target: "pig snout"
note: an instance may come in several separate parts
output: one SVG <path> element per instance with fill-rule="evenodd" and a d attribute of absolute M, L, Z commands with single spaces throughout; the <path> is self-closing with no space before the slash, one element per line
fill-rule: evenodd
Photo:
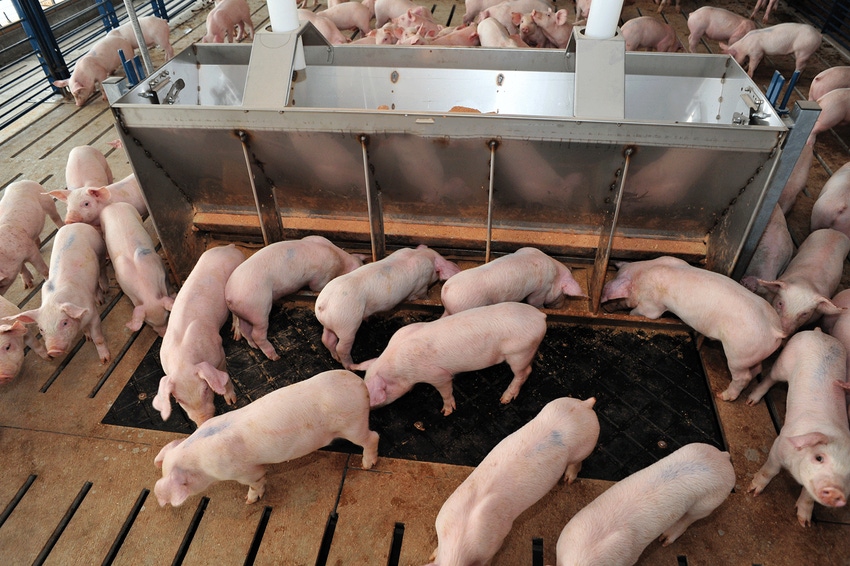
<path fill-rule="evenodd" d="M 822 505 L 833 507 L 842 507 L 846 505 L 846 499 L 845 495 L 840 488 L 833 486 L 820 488 L 817 493 L 818 500 Z"/>

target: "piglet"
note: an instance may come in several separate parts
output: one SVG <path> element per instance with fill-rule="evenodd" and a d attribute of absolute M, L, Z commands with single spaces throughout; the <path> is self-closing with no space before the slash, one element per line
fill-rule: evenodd
<path fill-rule="evenodd" d="M 162 260 L 155 250 L 152 239 L 145 228 L 137 211 L 130 203 L 120 202 L 105 206 L 100 216 L 103 233 L 108 253 L 115 271 L 116 278 L 122 290 L 130 299 L 134 306 L 131 320 L 125 327 L 136 332 L 147 322 L 159 336 L 164 336 L 169 312 L 172 308 L 174 301 L 169 292 L 166 280 L 166 273 Z"/>
<path fill-rule="evenodd" d="M 424 9 L 424 7 L 417 4 L 411 0 L 375 0 L 374 5 L 374 12 L 376 23 L 375 27 L 380 28 L 390 21 L 400 16 L 409 10 Z"/>
<path fill-rule="evenodd" d="M 730 45 L 735 43 L 752 30 L 756 29 L 756 25 L 752 20 L 725 9 L 709 6 L 702 6 L 689 15 L 687 21 L 689 32 L 689 49 L 691 53 L 695 53 L 700 40 L 704 36 L 713 41 L 722 41 Z"/>
<path fill-rule="evenodd" d="M 68 87 L 75 101 L 76 106 L 83 106 L 98 86 L 113 72 L 122 66 L 118 50 L 122 51 L 129 60 L 134 54 L 133 45 L 120 35 L 108 34 L 95 43 L 86 54 L 77 61 L 69 79 L 57 80 L 52 84 L 59 88 Z M 106 100 L 105 93 L 102 99 Z"/>
<path fill-rule="evenodd" d="M 582 462 L 593 450 L 597 442 L 600 428 L 594 409 L 595 397 L 582 401 L 564 396 L 550 402 L 531 421 L 499 442 L 446 501 L 437 515 L 436 524 L 438 545 L 431 557 L 434 566 L 444 566 L 452 564 L 489 564 L 509 533 L 516 518 L 548 493 L 562 477 L 570 484 L 576 479 Z"/>
<path fill-rule="evenodd" d="M 65 181 L 69 190 L 83 187 L 99 187 L 111 184 L 114 180 L 110 167 L 103 153 L 92 146 L 85 145 L 75 147 L 70 151 L 65 171 Z"/>
<path fill-rule="evenodd" d="M 320 292 L 332 279 L 352 271 L 362 265 L 363 256 L 349 254 L 336 246 L 324 237 L 314 235 L 295 241 L 284 241 L 271 244 L 255 253 L 236 269 L 227 281 L 225 296 L 229 310 L 239 319 L 237 339 L 243 335 L 252 348 L 260 348 L 269 359 L 277 361 L 280 357 L 267 338 L 270 314 L 273 302 L 306 287 L 315 292 Z"/>
<path fill-rule="evenodd" d="M 536 25 L 546 38 L 554 47 L 562 49 L 566 47 L 572 34 L 573 25 L 569 21 L 569 15 L 566 9 L 562 9 L 555 12 L 550 9 L 544 11 L 532 10 L 530 13 L 532 21 Z"/>
<path fill-rule="evenodd" d="M 372 407 L 380 407 L 393 402 L 406 393 L 417 383 L 429 383 L 439 391 L 443 401 L 442 414 L 448 416 L 456 407 L 451 380 L 455 374 L 487 368 L 506 361 L 513 372 L 513 379 L 501 397 L 501 403 L 506 404 L 516 397 L 531 371 L 531 364 L 546 331 L 546 315 L 534 307 L 523 303 L 507 302 L 470 309 L 431 322 L 415 323 L 403 327 L 392 336 L 386 348 L 379 357 L 351 367 L 360 370 L 366 370 L 365 382 L 369 390 Z"/>
<path fill-rule="evenodd" d="M 171 415 L 170 396 L 174 396 L 179 405 L 185 410 L 191 420 L 200 425 L 214 415 L 213 393 L 222 394 L 229 405 L 235 403 L 236 399 L 231 380 L 225 370 L 226 358 L 219 332 L 229 315 L 225 299 L 225 285 L 231 274 L 246 258 L 233 244 L 210 249 L 202 254 L 175 299 L 160 350 L 161 363 L 165 376 L 161 378 L 157 394 L 153 400 L 153 407 L 160 412 L 164 421 Z"/>
<path fill-rule="evenodd" d="M 254 28 L 251 17 L 251 13 L 246 0 L 222 0 L 207 14 L 206 25 L 207 32 L 202 41 L 206 43 L 238 42 L 246 37 L 250 39 L 253 38 Z"/>
<path fill-rule="evenodd" d="M 20 273 L 25 288 L 33 287 L 33 276 L 24 263 L 30 263 L 43 277 L 48 277 L 48 267 L 40 253 L 40 234 L 44 227 L 45 215 L 49 216 L 57 226 L 62 226 L 63 222 L 56 209 L 54 201 L 44 193 L 44 187 L 33 181 L 18 181 L 7 185 L 0 200 L 0 295 L 5 294 Z"/>
<path fill-rule="evenodd" d="M 480 45 L 480 40 L 477 31 L 477 24 L 466 24 L 452 28 L 445 28 L 429 41 L 430 45 L 474 46 Z"/>
<path fill-rule="evenodd" d="M 815 76 L 811 83 L 808 95 L 808 100 L 816 101 L 829 92 L 838 88 L 846 88 L 850 87 L 850 66 L 835 66 L 826 69 Z"/>
<path fill-rule="evenodd" d="M 29 327 L 17 320 L 5 320 L 9 317 L 12 317 L 21 313 L 20 308 L 0 295 L 0 385 L 11 382 L 19 373 L 22 367 L 25 355 L 24 346 L 28 346 L 44 359 L 49 359 L 48 352 L 37 336 L 37 330 L 33 327 Z"/>
<path fill-rule="evenodd" d="M 514 48 L 527 47 L 516 33 L 512 34 L 505 27 L 505 26 L 493 17 L 487 17 L 477 23 L 477 32 L 481 46 L 489 48 Z"/>
<path fill-rule="evenodd" d="M 334 22 L 332 23 L 340 30 L 358 29 L 362 35 L 368 34 L 371 28 L 370 21 L 372 16 L 369 9 L 360 2 L 352 1 L 331 7 L 318 13 Z"/>
<path fill-rule="evenodd" d="M 759 285 L 758 280 L 774 280 L 786 269 L 794 254 L 795 246 L 787 226 L 786 218 L 779 206 L 776 204 L 766 227 L 759 240 L 751 260 L 741 280 L 741 284 L 751 291 L 761 293 L 765 292 Z M 761 295 L 768 298 L 766 293 Z"/>
<path fill-rule="evenodd" d="M 808 59 L 820 48 L 822 41 L 822 36 L 815 28 L 807 24 L 795 23 L 784 23 L 751 31 L 742 38 L 733 44 L 720 43 L 721 50 L 734 58 L 739 65 L 743 66 L 745 60 L 749 58 L 747 70 L 748 74 L 751 78 L 764 55 L 784 55 L 793 54 L 795 58 L 795 70 L 801 72 L 805 69 Z"/>
<path fill-rule="evenodd" d="M 556 547 L 557 565 L 563 566 L 604 564 L 610 566 L 629 566 L 636 563 L 644 550 L 652 541 L 659 539 L 665 547 L 674 542 L 692 523 L 709 515 L 727 499 L 735 485 L 736 476 L 728 452 L 722 452 L 709 444 L 693 443 L 684 446 L 664 458 L 616 483 L 573 516 L 562 531 Z"/>
<path fill-rule="evenodd" d="M 353 363 L 351 351 L 355 336 L 362 321 L 375 313 L 388 311 L 406 300 L 412 300 L 425 297 L 429 287 L 439 279 L 444 281 L 460 271 L 457 265 L 445 259 L 433 250 L 421 245 L 415 249 L 405 248 L 396 251 L 381 260 L 366 265 L 330 281 L 318 295 L 315 305 L 316 316 L 324 328 L 322 341 L 331 353 L 346 369 L 350 369 Z"/>
<path fill-rule="evenodd" d="M 592 5 L 592 0 L 576 0 L 576 16 L 575 21 L 586 20 L 589 16 L 589 12 Z"/>
<path fill-rule="evenodd" d="M 748 404 L 755 405 L 775 382 L 788 381 L 785 421 L 771 448 L 767 461 L 755 475 L 747 491 L 759 495 L 781 468 L 786 468 L 803 488 L 796 503 L 798 520 L 802 526 L 810 526 L 814 502 L 833 507 L 845 506 L 850 482 L 850 431 L 843 387 L 847 387 L 846 376 L 846 350 L 836 338 L 815 329 L 797 333 L 790 339 L 774 364 L 769 375 L 753 390 L 748 399 Z"/>
<path fill-rule="evenodd" d="M 846 289 L 841 291 L 831 298 L 831 302 L 838 308 L 845 309 L 836 314 L 823 316 L 820 324 L 823 330 L 840 341 L 846 350 L 850 352 L 850 289 Z M 847 373 L 849 379 L 850 377 L 850 355 L 847 356 Z"/>
<path fill-rule="evenodd" d="M 850 236 L 850 185 L 850 161 L 834 172 L 824 185 L 812 208 L 810 226 L 812 231 L 824 228 L 831 228 Z"/>
<path fill-rule="evenodd" d="M 321 12 L 315 13 L 309 10 L 298 9 L 298 16 L 300 21 L 308 21 L 313 24 L 316 28 L 325 38 L 331 45 L 338 45 L 348 43 L 349 41 L 329 18 L 323 16 Z"/>
<path fill-rule="evenodd" d="M 814 145 L 818 134 L 840 125 L 850 122 L 850 88 L 837 88 L 826 93 L 817 100 L 818 105 L 821 107 L 821 111 L 807 140 L 807 145 Z"/>
<path fill-rule="evenodd" d="M 783 331 L 787 336 L 802 326 L 817 319 L 822 314 L 837 314 L 841 311 L 828 299 L 835 293 L 842 277 L 845 259 L 850 251 L 850 238 L 837 230 L 822 229 L 812 232 L 802 243 L 793 259 L 779 278 L 772 281 L 758 280 L 759 284 L 775 294 L 772 304 L 779 315 Z"/>
<path fill-rule="evenodd" d="M 95 187 L 84 187 L 71 190 L 52 190 L 48 194 L 67 203 L 65 222 L 70 223 L 80 222 L 96 226 L 100 225 L 99 215 L 105 206 L 117 202 L 127 202 L 133 205 L 141 217 L 146 217 L 148 213 L 147 207 L 134 173 L 123 179 L 107 186 Z"/>
<path fill-rule="evenodd" d="M 469 24 L 473 22 L 481 11 L 492 7 L 504 1 L 505 0 L 465 0 L 465 13 L 463 17 L 463 24 Z"/>
<path fill-rule="evenodd" d="M 529 13 L 535 10 L 544 13 L 554 9 L 554 4 L 548 0 L 504 0 L 504 1 L 481 12 L 477 17 L 477 21 L 480 22 L 487 18 L 493 18 L 500 22 L 508 31 L 509 35 L 519 34 L 516 26 L 513 22 L 513 13 Z"/>
<path fill-rule="evenodd" d="M 636 51 L 642 49 L 647 49 L 659 52 L 674 52 L 683 50 L 681 43 L 677 38 L 675 30 L 669 25 L 654 17 L 648 16 L 641 16 L 627 20 L 621 27 L 622 36 L 625 40 L 625 47 L 627 51 Z"/>
<path fill-rule="evenodd" d="M 170 59 L 175 55 L 169 38 L 170 32 L 169 23 L 165 20 L 154 16 L 138 17 L 139 26 L 147 47 L 160 46 L 165 52 L 166 60 Z M 139 47 L 138 42 L 131 23 L 128 22 L 109 32 L 109 33 L 118 35 L 130 42 L 134 49 Z"/>
<path fill-rule="evenodd" d="M 765 12 L 762 19 L 763 23 L 767 24 L 771 12 L 775 6 L 778 0 L 757 0 L 756 4 L 750 18 L 754 20 L 756 16 L 760 9 L 765 8 Z"/>
<path fill-rule="evenodd" d="M 554 46 L 539 27 L 534 21 L 531 13 L 523 14 L 515 12 L 512 15 L 512 22 L 517 27 L 521 39 L 528 45 L 532 47 L 547 48 Z"/>
<path fill-rule="evenodd" d="M 632 309 L 631 314 L 657 319 L 666 311 L 672 312 L 686 324 L 709 339 L 721 340 L 732 379 L 729 387 L 717 396 L 723 400 L 734 401 L 754 376 L 760 372 L 762 362 L 779 348 L 785 335 L 778 314 L 768 302 L 724 275 L 688 265 L 683 260 L 663 255 L 653 260 L 619 264 L 618 276 L 604 285 L 601 302 L 623 299 L 624 306 Z"/>
<path fill-rule="evenodd" d="M 37 323 L 50 357 L 57 357 L 67 353 L 73 348 L 81 330 L 95 345 L 102 363 L 107 363 L 111 356 L 106 342 L 101 331 L 101 323 L 97 306 L 107 285 L 103 268 L 106 250 L 103 239 L 96 229 L 86 224 L 68 224 L 59 228 L 54 239 L 50 265 L 50 276 L 45 282 L 41 291 L 41 307 L 26 311 L 10 318 L 29 324 Z"/>
<path fill-rule="evenodd" d="M 366 388 L 359 376 L 344 370 L 333 370 L 318 374 L 308 379 L 273 391 L 243 407 L 212 418 L 204 423 L 187 439 L 175 440 L 163 447 L 155 459 L 155 464 L 162 468 L 162 478 L 156 482 L 154 491 L 160 505 L 180 506 L 188 497 L 203 491 L 216 481 L 234 480 L 248 487 L 246 503 L 254 503 L 263 496 L 266 484 L 266 465 L 289 461 L 306 455 L 327 445 L 335 438 L 342 438 L 363 447 L 362 467 L 369 470 L 377 460 L 379 434 L 369 429 L 369 403 Z"/>
<path fill-rule="evenodd" d="M 580 297 L 587 296 L 572 275 L 570 269 L 536 248 L 526 247 L 477 267 L 465 270 L 447 280 L 441 290 L 441 301 L 445 309 L 445 314 L 449 315 L 472 308 L 503 302 L 526 302 L 535 307 L 556 306 L 562 303 L 565 295 Z"/>

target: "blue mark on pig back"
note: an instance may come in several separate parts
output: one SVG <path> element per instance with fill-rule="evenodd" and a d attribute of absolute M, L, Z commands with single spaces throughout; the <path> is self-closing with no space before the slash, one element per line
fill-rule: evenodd
<path fill-rule="evenodd" d="M 144 256 L 149 255 L 154 252 L 153 251 L 152 249 L 146 247 L 142 248 L 137 248 L 136 250 L 136 254 L 140 256 Z"/>
<path fill-rule="evenodd" d="M 564 447 L 563 436 L 559 430 L 552 430 L 547 437 L 536 445 L 534 451 L 536 453 L 551 450 L 555 448 L 560 448 Z"/>
<path fill-rule="evenodd" d="M 222 421 L 213 425 L 200 428 L 187 439 L 184 444 L 187 446 L 196 440 L 201 439 L 208 438 L 217 434 L 222 431 L 227 429 L 231 424 L 229 420 L 222 420 Z"/>
<path fill-rule="evenodd" d="M 55 286 L 52 280 L 47 280 L 44 285 L 45 285 L 45 289 L 49 292 L 53 292 L 55 288 Z"/>

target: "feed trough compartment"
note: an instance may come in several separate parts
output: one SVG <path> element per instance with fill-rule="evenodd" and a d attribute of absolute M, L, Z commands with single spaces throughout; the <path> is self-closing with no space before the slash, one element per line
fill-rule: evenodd
<path fill-rule="evenodd" d="M 609 260 L 675 255 L 730 276 L 745 267 L 818 113 L 817 106 L 801 102 L 787 119 L 779 116 L 741 68 L 728 56 L 626 52 L 620 34 L 609 40 L 587 40 L 578 27 L 567 50 L 329 45 L 308 22 L 292 33 L 259 32 L 251 45 L 192 45 L 112 104 L 114 116 L 175 277 L 182 282 L 211 238 L 272 242 L 316 233 L 338 242 L 370 244 L 375 260 L 383 256 L 387 247 L 423 243 L 482 256 L 531 244 L 551 254 L 595 262 L 589 286 L 596 307 Z M 304 69 L 295 62 L 297 41 L 303 42 Z"/>

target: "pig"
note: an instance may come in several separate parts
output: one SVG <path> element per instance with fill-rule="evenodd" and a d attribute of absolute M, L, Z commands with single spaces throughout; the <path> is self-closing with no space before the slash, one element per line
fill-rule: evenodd
<path fill-rule="evenodd" d="M 174 301 L 168 289 L 165 269 L 161 258 L 156 252 L 152 239 L 145 228 L 137 211 L 130 203 L 118 202 L 104 207 L 100 217 L 105 243 L 120 287 L 133 303 L 134 307 L 131 321 L 126 324 L 126 328 L 137 332 L 146 322 L 160 337 L 164 336 L 169 312 L 171 311 Z"/>
<path fill-rule="evenodd" d="M 453 28 L 445 28 L 429 41 L 429 44 L 434 45 L 469 46 L 474 46 L 481 45 L 477 31 L 477 24 L 472 24 L 466 24 Z"/>
<path fill-rule="evenodd" d="M 112 172 L 104 154 L 92 146 L 85 145 L 75 147 L 70 151 L 65 171 L 65 181 L 69 190 L 85 187 L 98 187 L 112 184 L 114 180 Z"/>
<path fill-rule="evenodd" d="M 80 331 L 95 344 L 101 363 L 108 363 L 111 357 L 108 346 L 102 334 L 100 317 L 96 304 L 107 286 L 103 264 L 105 260 L 105 243 L 96 229 L 86 224 L 68 224 L 59 228 L 54 239 L 50 265 L 50 276 L 45 282 L 41 291 L 41 306 L 10 317 L 26 324 L 37 324 L 45 343 L 48 355 L 54 358 L 68 353 L 74 346 Z"/>
<path fill-rule="evenodd" d="M 756 24 L 752 20 L 725 9 L 709 6 L 702 6 L 690 14 L 687 19 L 687 23 L 689 31 L 689 52 L 695 53 L 700 40 L 704 36 L 713 41 L 722 41 L 730 45 L 734 44 L 745 35 L 756 28 Z"/>
<path fill-rule="evenodd" d="M 778 0 L 757 0 L 756 4 L 752 13 L 749 19 L 754 20 L 759 10 L 763 7 L 765 7 L 765 12 L 762 19 L 763 23 L 767 24 L 771 12 L 775 6 Z"/>
<path fill-rule="evenodd" d="M 319 13 L 314 13 L 308 10 L 298 9 L 298 16 L 300 21 L 310 21 L 331 45 L 338 45 L 350 42 L 335 25 L 330 19 L 323 16 Z"/>
<path fill-rule="evenodd" d="M 148 210 L 140 188 L 134 174 L 130 174 L 123 179 L 107 186 L 95 187 L 84 187 L 71 190 L 50 190 L 48 194 L 67 203 L 67 209 L 65 219 L 66 223 L 85 223 L 100 227 L 100 214 L 104 207 L 116 202 L 129 202 L 143 218 L 147 216 Z"/>
<path fill-rule="evenodd" d="M 320 12 L 321 15 L 331 20 L 339 30 L 358 29 L 362 35 L 368 34 L 371 28 L 370 20 L 371 19 L 370 9 L 359 2 L 346 2 Z"/>
<path fill-rule="evenodd" d="M 798 196 L 806 187 L 808 181 L 814 154 L 813 145 L 804 144 L 797 161 L 787 181 L 779 198 L 778 203 L 784 214 L 788 214 L 791 210 L 796 202 Z"/>
<path fill-rule="evenodd" d="M 549 40 L 540 28 L 534 21 L 531 13 L 525 14 L 514 12 L 512 15 L 512 21 L 519 31 L 520 39 L 528 45 L 532 47 L 546 48 L 555 47 Z"/>
<path fill-rule="evenodd" d="M 497 20 L 491 17 L 487 17 L 477 23 L 477 33 L 482 47 L 497 48 L 514 48 L 527 47 L 516 33 L 512 34 Z"/>
<path fill-rule="evenodd" d="M 505 0 L 465 0 L 465 4 L 466 10 L 462 20 L 464 24 L 469 24 L 475 21 L 479 13 L 484 10 L 492 7 L 504 1 Z"/>
<path fill-rule="evenodd" d="M 832 315 L 824 315 L 820 323 L 822 328 L 825 332 L 839 340 L 847 351 L 850 352 L 850 289 L 844 289 L 831 298 L 833 304 L 840 308 L 845 309 L 838 314 Z M 847 356 L 847 371 L 848 379 L 850 379 L 850 355 Z"/>
<path fill-rule="evenodd" d="M 192 421 L 199 426 L 214 415 L 213 392 L 223 396 L 228 404 L 235 404 L 236 398 L 231 380 L 225 370 L 226 358 L 219 332 L 229 315 L 225 299 L 225 286 L 230 275 L 244 260 L 244 254 L 232 244 L 209 249 L 202 254 L 175 298 L 160 350 L 161 364 L 165 374 L 160 381 L 157 394 L 153 400 L 153 406 L 166 421 L 171 415 L 170 395 L 174 397 Z"/>
<path fill-rule="evenodd" d="M 207 15 L 206 24 L 207 34 L 201 39 L 205 43 L 220 43 L 233 41 L 238 42 L 245 38 L 253 39 L 254 28 L 251 17 L 251 13 L 246 0 L 221 0 Z M 236 31 L 234 36 L 234 28 Z"/>
<path fill-rule="evenodd" d="M 682 44 L 678 39 L 675 31 L 670 25 L 650 16 L 641 16 L 627 20 L 620 29 L 626 44 L 625 47 L 627 51 L 636 51 L 642 49 L 647 49 L 660 52 L 675 52 L 683 50 Z"/>
<path fill-rule="evenodd" d="M 576 16 L 575 21 L 586 20 L 589 16 L 589 12 L 592 4 L 592 0 L 576 0 Z"/>
<path fill-rule="evenodd" d="M 421 35 L 436 35 L 444 28 L 436 22 L 430 12 L 421 7 L 414 10 L 410 10 L 393 19 L 396 24 L 402 28 L 418 28 Z"/>
<path fill-rule="evenodd" d="M 844 507 L 850 485 L 850 433 L 844 392 L 842 387 L 846 386 L 846 350 L 836 338 L 815 329 L 798 333 L 792 336 L 774 364 L 769 375 L 749 395 L 748 404 L 757 404 L 773 384 L 779 381 L 788 381 L 785 421 L 769 452 L 768 459 L 752 479 L 748 491 L 759 495 L 781 468 L 786 468 L 803 487 L 796 504 L 798 521 L 804 527 L 810 525 L 814 502 L 831 507 Z"/>
<path fill-rule="evenodd" d="M 381 28 L 385 24 L 410 10 L 420 9 L 424 11 L 424 7 L 417 4 L 409 0 L 375 0 L 374 5 L 374 11 L 376 23 L 375 28 Z"/>
<path fill-rule="evenodd" d="M 421 245 L 415 249 L 405 248 L 397 250 L 381 260 L 370 263 L 330 281 L 318 295 L 315 305 L 315 312 L 319 322 L 324 326 L 322 341 L 335 359 L 348 369 L 354 364 L 350 351 L 361 322 L 373 314 L 390 310 L 403 301 L 425 297 L 429 287 L 439 279 L 444 281 L 460 271 L 457 265 L 445 259 L 433 250 Z"/>
<path fill-rule="evenodd" d="M 441 290 L 441 301 L 445 309 L 445 315 L 450 315 L 470 308 L 503 302 L 526 302 L 534 307 L 558 306 L 563 302 L 564 296 L 587 297 L 579 284 L 573 277 L 569 268 L 534 247 L 525 247 L 480 266 L 462 271 L 445 282 Z"/>
<path fill-rule="evenodd" d="M 785 269 L 791 260 L 795 250 L 795 246 L 787 226 L 786 218 L 779 206 L 775 205 L 773 212 L 763 233 L 759 240 L 751 260 L 741 280 L 742 285 L 754 293 L 764 292 L 758 284 L 758 280 L 775 280 Z M 766 299 L 769 298 L 763 294 Z"/>
<path fill-rule="evenodd" d="M 566 9 L 562 9 L 554 12 L 550 9 L 545 11 L 532 10 L 530 14 L 533 21 L 549 42 L 553 46 L 561 49 L 566 47 L 572 34 L 572 25 L 569 21 L 569 15 Z"/>
<path fill-rule="evenodd" d="M 557 566 L 603 564 L 611 566 L 626 566 L 635 564 L 646 547 L 658 538 L 665 547 L 674 542 L 692 523 L 709 515 L 726 500 L 735 486 L 736 477 L 728 452 L 722 452 L 709 444 L 694 443 L 686 445 L 651 465 L 614 484 L 571 518 L 562 531 L 556 545 Z"/>
<path fill-rule="evenodd" d="M 388 22 L 377 29 L 375 39 L 376 45 L 392 45 L 398 42 L 399 38 L 403 37 L 404 30 L 393 22 Z"/>
<path fill-rule="evenodd" d="M 834 127 L 850 122 L 850 88 L 837 88 L 825 94 L 816 101 L 821 108 L 821 111 L 809 136 L 806 143 L 811 146 L 815 144 L 817 135 Z"/>
<path fill-rule="evenodd" d="M 762 362 L 777 350 L 786 336 L 778 314 L 768 302 L 725 275 L 694 267 L 677 258 L 664 256 L 651 260 L 628 263 L 620 262 L 617 277 L 604 285 L 601 302 L 624 299 L 625 306 L 632 309 L 631 314 L 657 319 L 666 311 L 672 312 L 686 324 L 706 337 L 721 341 L 732 380 L 726 390 L 717 394 L 721 400 L 734 401 L 760 371 Z"/>
<path fill-rule="evenodd" d="M 784 23 L 751 31 L 742 38 L 733 44 L 729 45 L 723 42 L 719 43 L 722 51 L 732 56 L 739 65 L 743 66 L 745 59 L 749 59 L 747 73 L 751 78 L 764 55 L 784 55 L 793 54 L 795 58 L 795 70 L 801 72 L 805 69 L 808 59 L 820 48 L 822 41 L 822 36 L 815 28 L 807 24 L 793 23 Z"/>
<path fill-rule="evenodd" d="M 83 106 L 103 81 L 113 72 L 123 66 L 118 51 L 123 51 L 127 58 L 131 59 L 134 54 L 134 50 L 131 43 L 119 35 L 108 34 L 96 42 L 86 54 L 77 61 L 69 79 L 55 80 L 52 84 L 58 88 L 68 87 L 78 107 Z M 106 100 L 105 93 L 102 100 Z"/>
<path fill-rule="evenodd" d="M 162 478 L 156 482 L 154 492 L 160 505 L 181 506 L 188 497 L 201 492 L 217 481 L 234 480 L 248 487 L 246 504 L 254 503 L 264 495 L 266 483 L 266 465 L 294 460 L 322 448 L 336 438 L 343 438 L 363 448 L 362 469 L 369 469 L 377 462 L 379 434 L 369 429 L 369 413 L 368 394 L 362 381 L 356 374 L 343 370 L 331 370 L 316 375 L 303 381 L 277 389 L 243 407 L 209 419 L 187 438 L 173 441 L 162 448 L 155 459 L 155 464 L 162 469 Z"/>
<path fill-rule="evenodd" d="M 226 284 L 225 297 L 229 310 L 239 319 L 237 340 L 243 335 L 251 348 L 260 348 L 269 360 L 276 360 L 280 358 L 267 338 L 270 314 L 273 302 L 306 287 L 318 293 L 334 278 L 352 271 L 363 264 L 363 255 L 350 255 L 323 237 L 314 235 L 295 241 L 284 241 L 271 244 L 258 251 L 235 269 Z"/>
<path fill-rule="evenodd" d="M 365 380 L 373 409 L 393 402 L 409 391 L 417 383 L 429 383 L 439 391 L 443 401 L 442 414 L 447 417 L 457 407 L 452 390 L 452 377 L 458 373 L 479 370 L 504 362 L 510 365 L 514 378 L 499 400 L 505 405 L 515 398 L 532 370 L 531 364 L 546 331 L 546 315 L 530 304 L 506 302 L 470 309 L 430 322 L 414 323 L 403 327 L 392 336 L 386 348 L 379 357 L 353 366 L 356 370 L 366 370 Z"/>
<path fill-rule="evenodd" d="M 44 227 L 45 215 L 49 216 L 57 226 L 62 226 L 63 222 L 56 209 L 54 201 L 48 196 L 43 194 L 44 188 L 36 182 L 26 180 L 12 183 L 6 186 L 0 199 L 0 295 L 5 294 L 20 273 L 25 288 L 31 288 L 33 284 L 33 276 L 24 263 L 28 263 L 46 278 L 49 272 L 48 267 L 40 253 L 40 234 Z"/>
<path fill-rule="evenodd" d="M 785 334 L 789 335 L 802 326 L 816 320 L 823 314 L 838 314 L 842 312 L 829 300 L 837 289 L 843 273 L 844 261 L 850 251 L 850 238 L 841 232 L 830 229 L 821 229 L 813 232 L 802 242 L 796 254 L 780 277 L 774 281 L 758 280 L 759 284 L 775 294 L 772 303 L 780 317 L 781 327 Z"/>
<path fill-rule="evenodd" d="M 582 462 L 596 446 L 600 430 L 598 418 L 592 408 L 596 400 L 592 397 L 584 401 L 567 397 L 562 397 L 549 402 L 531 421 L 499 442 L 443 504 L 436 518 L 438 545 L 431 557 L 432 566 L 454 564 L 489 564 L 502 545 L 517 517 L 548 493 L 562 477 L 570 484 L 576 479 Z"/>
<path fill-rule="evenodd" d="M 139 26 L 147 47 L 159 46 L 164 50 L 166 57 L 166 61 L 171 59 L 175 55 L 169 38 L 170 32 L 169 25 L 166 20 L 154 16 L 138 17 Z M 139 47 L 137 39 L 131 23 L 129 21 L 108 33 L 119 35 L 130 43 L 134 49 Z"/>
<path fill-rule="evenodd" d="M 20 321 L 5 319 L 21 313 L 20 308 L 0 295 L 0 386 L 9 383 L 20 373 L 25 358 L 24 345 L 28 346 L 42 358 L 49 359 L 47 350 L 38 338 L 34 327 L 28 327 Z"/>
<path fill-rule="evenodd" d="M 506 0 L 496 5 L 486 9 L 477 15 L 477 21 L 480 22 L 489 17 L 498 20 L 508 31 L 509 35 L 519 34 L 516 26 L 513 22 L 513 13 L 529 13 L 536 9 L 539 12 L 546 12 L 555 8 L 554 4 L 548 0 Z"/>
<path fill-rule="evenodd" d="M 812 208 L 810 224 L 812 231 L 825 228 L 831 228 L 850 236 L 850 213 L 848 209 L 850 205 L 850 161 L 834 172 L 824 185 Z"/>
<path fill-rule="evenodd" d="M 815 76 L 811 83 L 808 95 L 808 100 L 816 101 L 829 92 L 838 88 L 850 88 L 850 66 L 837 66 L 826 69 Z"/>

